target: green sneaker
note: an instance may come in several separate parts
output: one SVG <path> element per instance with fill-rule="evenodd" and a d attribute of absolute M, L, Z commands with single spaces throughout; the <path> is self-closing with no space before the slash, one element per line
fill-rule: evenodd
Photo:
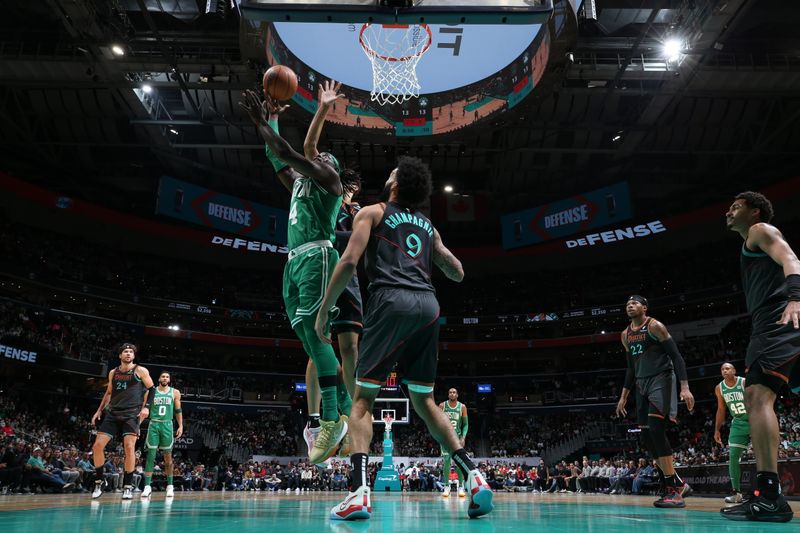
<path fill-rule="evenodd" d="M 332 456 L 336 451 L 337 447 L 347 433 L 348 427 L 345 417 L 341 416 L 338 421 L 320 421 L 321 428 L 313 447 L 309 455 L 309 461 L 313 464 L 318 464 L 323 462 Z"/>

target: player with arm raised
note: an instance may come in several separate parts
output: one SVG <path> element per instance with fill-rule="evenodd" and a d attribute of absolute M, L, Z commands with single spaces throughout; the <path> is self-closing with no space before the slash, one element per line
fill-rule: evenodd
<path fill-rule="evenodd" d="M 311 160 L 295 151 L 278 133 L 278 115 L 286 108 L 269 99 L 262 103 L 254 91 L 247 91 L 240 105 L 247 111 L 266 144 L 266 151 L 280 181 L 291 193 L 287 245 L 290 250 L 283 278 L 283 298 L 291 325 L 316 368 L 323 408 L 319 432 L 309 452 L 309 460 L 315 464 L 323 463 L 334 453 L 347 432 L 347 419 L 338 411 L 349 412 L 349 396 L 337 373 L 338 363 L 332 347 L 319 341 L 314 331 L 314 318 L 323 298 L 325 288 L 338 259 L 338 254 L 333 245 L 335 225 L 343 191 L 355 189 L 359 182 L 359 174 L 343 168 L 332 154 L 323 151 Z M 332 87 L 320 93 L 320 104 L 314 117 L 311 128 L 321 127 L 329 108 L 339 96 Z M 309 407 L 313 400 L 309 394 Z M 339 405 L 340 395 L 344 405 Z"/>

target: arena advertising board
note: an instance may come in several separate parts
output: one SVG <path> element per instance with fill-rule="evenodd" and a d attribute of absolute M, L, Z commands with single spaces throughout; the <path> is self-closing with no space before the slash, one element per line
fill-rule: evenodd
<path fill-rule="evenodd" d="M 731 487 L 728 465 L 724 464 L 703 464 L 676 468 L 681 478 L 691 485 L 692 489 L 700 493 L 728 494 Z M 797 496 L 800 492 L 800 461 L 778 461 L 778 472 L 782 493 L 787 496 Z M 741 481 L 743 493 L 755 489 L 756 469 L 755 463 L 749 462 L 741 462 Z"/>
<path fill-rule="evenodd" d="M 103 363 L 80 360 L 51 353 L 48 349 L 30 342 L 22 338 L 11 336 L 7 336 L 0 339 L 0 360 L 1 364 L 12 363 L 49 367 L 71 372 L 95 376 L 102 376 L 105 372 L 105 367 Z"/>
<path fill-rule="evenodd" d="M 269 243 L 286 244 L 288 212 L 284 210 L 266 206 L 241 198 L 225 194 L 166 176 L 160 179 L 156 210 L 158 214 L 178 219 L 199 225 Z"/>
<path fill-rule="evenodd" d="M 562 200 L 522 211 L 510 213 L 502 216 L 501 220 L 503 248 L 507 250 L 536 244 L 569 236 L 629 219 L 633 216 L 629 187 L 625 181 L 598 189 Z"/>

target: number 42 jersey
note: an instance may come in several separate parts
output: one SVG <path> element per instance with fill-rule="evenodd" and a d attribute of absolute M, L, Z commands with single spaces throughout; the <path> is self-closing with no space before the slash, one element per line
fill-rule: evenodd
<path fill-rule="evenodd" d="M 724 380 L 720 382 L 721 393 L 730 413 L 734 419 L 748 421 L 748 416 L 744 402 L 744 386 L 742 376 L 737 376 L 735 386 L 728 388 Z"/>
<path fill-rule="evenodd" d="M 404 208 L 394 202 L 386 203 L 384 214 L 380 223 L 372 232 L 365 260 L 366 271 L 370 282 L 369 292 L 385 287 L 398 288 L 416 291 L 436 292 L 431 282 L 432 264 L 432 252 L 434 228 L 429 219 L 420 212 Z"/>

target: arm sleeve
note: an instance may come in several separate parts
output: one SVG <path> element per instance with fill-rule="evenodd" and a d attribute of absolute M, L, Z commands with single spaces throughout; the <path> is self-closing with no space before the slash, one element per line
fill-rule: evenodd
<path fill-rule="evenodd" d="M 688 381 L 688 377 L 684 359 L 680 353 L 676 343 L 672 337 L 660 343 L 672 361 L 676 375 L 679 381 Z"/>
<path fill-rule="evenodd" d="M 634 365 L 632 357 L 630 352 L 626 351 L 627 367 L 624 383 L 624 389 L 632 390 L 634 383 L 635 374 L 634 369 Z"/>
<path fill-rule="evenodd" d="M 466 416 L 462 416 L 459 420 L 460 429 L 459 430 L 459 434 L 458 436 L 462 439 L 466 437 L 468 430 L 469 425 L 468 422 L 468 417 Z"/>
<path fill-rule="evenodd" d="M 269 146 L 265 142 L 265 152 L 267 157 L 271 163 L 276 173 L 277 173 L 289 166 L 276 156 L 272 151 Z M 269 120 L 268 123 L 269 127 L 273 129 L 277 133 L 279 133 L 278 123 L 277 120 Z"/>
<path fill-rule="evenodd" d="M 147 406 L 148 410 L 152 410 L 153 405 L 156 391 L 156 387 L 154 384 L 154 386 L 148 389 L 148 395 Z"/>

